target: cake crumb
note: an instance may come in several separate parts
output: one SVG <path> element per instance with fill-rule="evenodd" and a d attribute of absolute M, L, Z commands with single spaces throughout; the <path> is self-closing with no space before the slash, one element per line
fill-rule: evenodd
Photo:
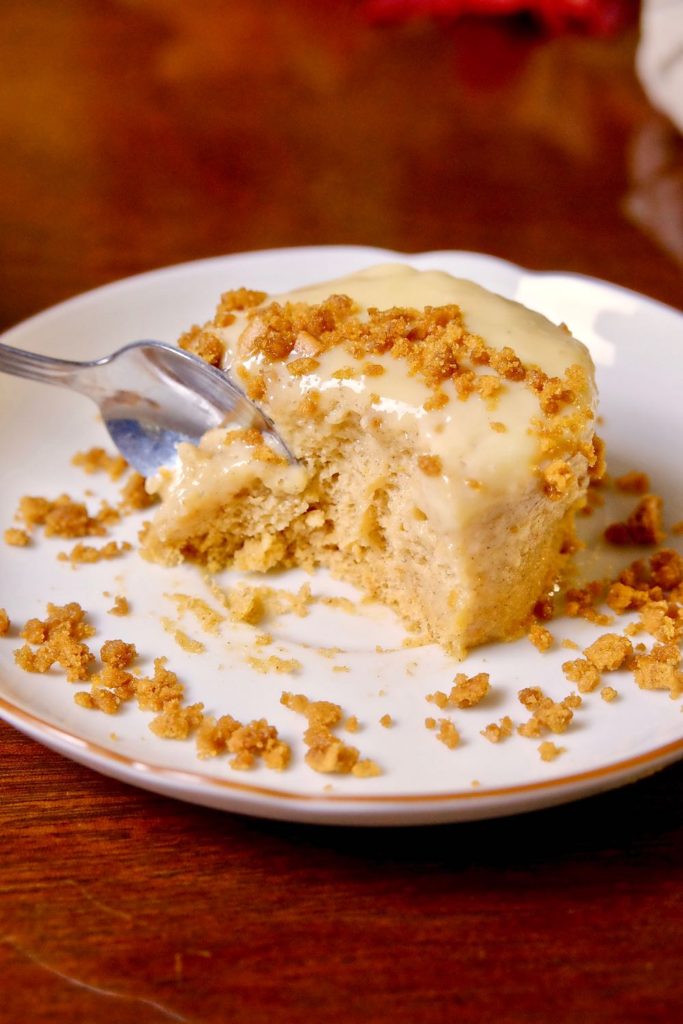
<path fill-rule="evenodd" d="M 540 652 L 544 653 L 552 647 L 554 640 L 552 633 L 546 628 L 537 623 L 533 623 L 530 628 L 528 633 L 528 637 L 531 642 Z"/>
<path fill-rule="evenodd" d="M 121 499 L 119 503 L 119 509 L 124 512 L 131 513 L 146 510 L 159 501 L 158 495 L 149 494 L 145 487 L 145 479 L 138 471 L 133 471 L 120 491 Z"/>
<path fill-rule="evenodd" d="M 391 728 L 394 723 L 393 719 L 391 715 L 387 713 L 382 716 L 379 720 L 381 726 L 385 728 Z"/>
<path fill-rule="evenodd" d="M 491 722 L 481 731 L 481 735 L 489 741 L 493 743 L 499 743 L 511 735 L 514 727 L 512 719 L 509 716 L 505 716 L 500 719 L 499 723 Z"/>
<path fill-rule="evenodd" d="M 350 673 L 350 668 L 346 665 L 334 665 L 332 671 L 338 673 Z"/>
<path fill-rule="evenodd" d="M 200 654 L 205 652 L 206 648 L 202 642 L 194 639 L 176 625 L 172 620 L 165 616 L 162 616 L 160 621 L 165 631 L 170 634 L 180 648 L 188 653 Z"/>
<path fill-rule="evenodd" d="M 604 686 L 600 691 L 600 695 L 602 699 L 606 702 L 611 702 L 615 700 L 618 696 L 618 691 L 611 686 Z"/>
<path fill-rule="evenodd" d="M 625 521 L 611 524 L 604 532 L 605 539 L 610 543 L 616 546 L 636 545 L 647 546 L 659 544 L 665 537 L 662 527 L 662 509 L 663 503 L 660 496 L 652 494 L 646 494 Z"/>
<path fill-rule="evenodd" d="M 614 478 L 615 488 L 625 494 L 644 495 L 650 490 L 650 481 L 648 476 L 645 472 L 629 471 L 621 476 Z"/>
<path fill-rule="evenodd" d="M 122 595 L 116 595 L 114 599 L 114 604 L 108 611 L 109 614 L 121 617 L 128 615 L 130 612 L 130 605 L 128 599 Z"/>
<path fill-rule="evenodd" d="M 654 646 L 649 654 L 640 654 L 636 656 L 634 667 L 634 678 L 639 688 L 649 690 L 668 689 L 672 698 L 678 698 L 683 692 L 683 673 L 679 668 L 681 660 L 681 652 L 678 646 L 674 644 L 663 644 Z"/>
<path fill-rule="evenodd" d="M 574 641 L 570 639 L 566 638 L 561 641 L 561 647 L 567 649 L 576 651 L 580 650 L 580 646 Z"/>
<path fill-rule="evenodd" d="M 431 717 L 427 717 L 424 721 L 425 727 L 430 730 L 434 729 L 437 725 L 435 718 Z"/>
<path fill-rule="evenodd" d="M 518 734 L 532 738 L 539 736 L 544 732 L 563 733 L 567 729 L 573 718 L 573 707 L 577 706 L 575 700 L 569 698 L 557 703 L 545 695 L 540 687 L 530 687 L 520 690 L 517 697 L 522 705 L 532 712 L 532 718 L 518 727 Z"/>
<path fill-rule="evenodd" d="M 549 762 L 557 758 L 560 754 L 564 752 L 566 748 L 557 746 L 556 744 L 550 741 L 544 741 L 539 745 L 538 750 L 543 761 Z"/>
<path fill-rule="evenodd" d="M 46 620 L 29 619 L 20 634 L 28 643 L 14 652 L 16 664 L 27 672 L 44 674 L 56 663 L 65 670 L 67 680 L 71 682 L 87 680 L 94 656 L 83 640 L 93 635 L 94 629 L 87 621 L 86 614 L 79 604 L 72 602 L 61 607 L 48 603 L 47 610 L 48 614 Z M 34 652 L 29 644 L 38 645 Z"/>
<path fill-rule="evenodd" d="M 451 706 L 461 709 L 470 708 L 481 702 L 490 690 L 489 673 L 482 672 L 471 677 L 459 672 L 454 679 L 454 685 L 449 693 L 448 701 Z"/>
<path fill-rule="evenodd" d="M 633 648 L 630 640 L 626 637 L 612 633 L 608 633 L 601 636 L 592 644 L 583 651 L 585 657 L 599 672 L 614 671 L 622 667 L 633 656 Z"/>
<path fill-rule="evenodd" d="M 7 636 L 9 632 L 11 623 L 7 612 L 4 608 L 0 608 L 0 636 Z"/>
<path fill-rule="evenodd" d="M 9 528 L 4 531 L 4 540 L 7 545 L 17 547 L 25 547 L 29 545 L 30 541 L 29 535 L 24 529 L 16 528 Z"/>
<path fill-rule="evenodd" d="M 258 672 L 262 674 L 275 673 L 284 673 L 293 674 L 300 671 L 302 667 L 301 662 L 294 658 L 288 659 L 283 659 L 274 655 L 265 658 L 261 658 L 254 656 L 248 656 L 246 660 L 249 665 Z"/>
<path fill-rule="evenodd" d="M 179 614 L 182 615 L 189 610 L 197 619 L 204 632 L 214 635 L 218 634 L 220 625 L 224 622 L 224 618 L 203 599 L 180 593 L 163 595 L 175 603 Z"/>
<path fill-rule="evenodd" d="M 103 472 L 107 473 L 112 481 L 116 481 L 128 470 L 128 463 L 121 454 L 111 455 L 100 447 L 94 447 L 84 452 L 77 452 L 71 459 L 72 464 L 83 469 L 88 474 Z"/>
<path fill-rule="evenodd" d="M 57 556 L 58 560 L 71 562 L 74 566 L 78 564 L 93 564 L 105 560 L 111 560 L 121 557 L 132 549 L 132 544 L 124 542 L 109 541 L 100 548 L 78 542 L 70 552 L 60 552 Z"/>
<path fill-rule="evenodd" d="M 332 733 L 332 729 L 341 722 L 343 715 L 341 706 L 327 701 L 312 701 L 303 694 L 283 692 L 281 696 L 281 703 L 290 709 L 305 716 L 308 720 L 308 727 L 304 734 L 304 742 L 308 749 L 305 755 L 305 762 L 315 771 L 321 773 L 354 774 L 360 777 L 369 777 L 379 774 L 380 770 L 376 763 L 367 759 L 361 761 L 358 749 L 348 745 Z M 350 716 L 347 722 L 353 720 L 356 716 Z"/>
<path fill-rule="evenodd" d="M 355 733 L 359 731 L 360 725 L 357 716 L 351 715 L 345 720 L 344 727 L 347 732 Z"/>
<path fill-rule="evenodd" d="M 186 739 L 197 730 L 202 721 L 204 705 L 200 703 L 184 706 L 177 702 L 169 702 L 161 713 L 150 722 L 148 728 L 156 735 L 165 739 Z"/>
<path fill-rule="evenodd" d="M 449 749 L 454 749 L 460 744 L 460 735 L 454 723 L 448 719 L 443 718 L 439 720 L 439 730 L 436 738 Z"/>

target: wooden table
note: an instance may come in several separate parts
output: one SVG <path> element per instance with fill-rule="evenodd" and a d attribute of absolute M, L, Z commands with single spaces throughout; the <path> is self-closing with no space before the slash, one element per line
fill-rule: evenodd
<path fill-rule="evenodd" d="M 0 9 L 2 156 L 0 163 L 1 324 L 9 325 L 54 302 L 117 277 L 195 257 L 263 247 L 313 243 L 367 243 L 407 250 L 459 248 L 488 252 L 536 268 L 572 270 L 609 279 L 673 304 L 683 304 L 683 177 L 680 139 L 648 104 L 633 75 L 635 30 L 611 40 L 542 37 L 519 22 L 469 19 L 454 26 L 418 22 L 379 30 L 365 25 L 350 2 L 211 0 L 197 5 L 175 0 L 5 0 Z M 650 1022 L 679 1020 L 683 1001 L 680 944 L 683 938 L 683 767 L 674 767 L 626 789 L 568 807 L 507 820 L 450 827 L 359 831 L 268 823 L 207 811 L 127 788 L 62 759 L 2 725 L 0 824 L 0 1021 L 5 1022 L 214 1022 L 286 1024 L 315 1020 L 420 1024 L 428 1022 Z"/>

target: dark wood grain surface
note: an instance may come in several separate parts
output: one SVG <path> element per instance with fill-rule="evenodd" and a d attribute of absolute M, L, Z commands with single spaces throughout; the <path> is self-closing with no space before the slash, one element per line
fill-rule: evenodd
<path fill-rule="evenodd" d="M 5 327 L 63 298 L 121 276 L 173 262 L 252 248 L 311 243 L 366 243 L 407 250 L 458 248 L 487 252 L 536 268 L 573 270 L 607 279 L 683 307 L 683 169 L 680 138 L 646 100 L 633 74 L 636 29 L 614 39 L 544 38 L 523 22 L 469 19 L 454 26 L 423 21 L 379 30 L 363 24 L 352 3 L 298 0 L 185 3 L 176 0 L 3 0 L 1 20 L 0 320 Z M 683 1011 L 680 952 L 683 935 L 683 770 L 679 765 L 623 790 L 563 808 L 501 821 L 448 827 L 359 831 L 258 822 L 173 802 L 112 782 L 51 753 L 3 725 L 0 737 L 0 1022 L 218 1022 L 284 1024 L 316 1020 L 429 1024 L 443 1022 L 676 1022 Z"/>

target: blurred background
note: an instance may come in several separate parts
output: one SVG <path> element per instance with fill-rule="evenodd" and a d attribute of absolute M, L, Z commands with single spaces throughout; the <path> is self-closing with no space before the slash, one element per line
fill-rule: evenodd
<path fill-rule="evenodd" d="M 623 0 L 262 0 L 3 0 L 0 10 L 3 81 L 0 110 L 3 157 L 0 163 L 0 317 L 3 327 L 77 292 L 128 274 L 200 257 L 258 248 L 318 243 L 365 243 L 409 251 L 446 248 L 483 251 L 535 268 L 573 270 L 615 281 L 673 304 L 683 305 L 683 149 L 679 132 L 659 97 L 649 98 L 635 72 L 641 5 Z M 683 28 L 683 2 L 663 0 L 650 6 L 669 9 Z M 682 40 L 677 71 L 674 50 L 662 58 L 665 74 L 680 73 Z M 666 39 L 676 36 L 670 18 Z"/>

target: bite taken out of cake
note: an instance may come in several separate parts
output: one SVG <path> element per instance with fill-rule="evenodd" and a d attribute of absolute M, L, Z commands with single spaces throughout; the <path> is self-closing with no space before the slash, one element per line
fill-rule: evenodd
<path fill-rule="evenodd" d="M 224 293 L 213 321 L 187 331 L 179 344 L 229 372 L 270 418 L 298 462 L 291 464 L 256 430 L 229 426 L 207 433 L 198 447 L 180 445 L 178 464 L 148 481 L 148 489 L 159 494 L 162 502 L 144 538 L 143 553 L 168 565 L 191 559 L 215 571 L 227 566 L 260 572 L 283 567 L 323 567 L 394 609 L 406 625 L 460 657 L 477 644 L 515 638 L 528 628 L 534 609 L 561 577 L 572 544 L 574 511 L 584 502 L 590 476 L 601 473 L 600 446 L 594 435 L 596 395 L 589 352 L 565 327 L 481 287 L 438 271 L 421 271 L 393 263 L 279 296 L 242 289 Z"/>

